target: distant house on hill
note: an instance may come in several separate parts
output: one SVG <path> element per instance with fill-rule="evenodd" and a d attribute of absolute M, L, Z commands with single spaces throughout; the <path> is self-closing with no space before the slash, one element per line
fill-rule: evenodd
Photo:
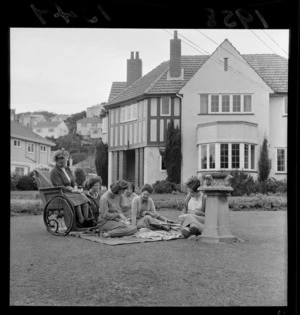
<path fill-rule="evenodd" d="M 19 123 L 27 127 L 33 128 L 36 124 L 41 122 L 45 122 L 47 121 L 45 117 L 43 115 L 39 114 L 20 114 L 18 120 Z"/>
<path fill-rule="evenodd" d="M 36 168 L 46 169 L 50 170 L 52 166 L 51 153 L 51 146 L 55 146 L 56 144 L 36 134 L 29 128 L 22 125 L 15 121 L 11 121 L 11 136 L 11 172 L 20 175 L 26 175 L 31 171 Z"/>
<path fill-rule="evenodd" d="M 100 138 L 102 134 L 102 126 L 101 119 L 98 117 L 87 117 L 82 119 L 81 119 L 76 122 L 77 126 L 77 134 L 78 134 L 84 137 L 93 138 Z"/>
<path fill-rule="evenodd" d="M 64 121 L 69 117 L 69 115 L 65 115 L 59 114 L 60 115 L 56 115 L 49 118 L 51 119 L 49 119 L 51 122 Z"/>
<path fill-rule="evenodd" d="M 46 137 L 54 137 L 55 140 L 61 136 L 65 136 L 69 133 L 69 129 L 64 121 L 52 121 L 54 122 L 48 121 L 50 122 L 43 122 L 39 123 L 33 127 L 33 131 L 41 136 Z"/>

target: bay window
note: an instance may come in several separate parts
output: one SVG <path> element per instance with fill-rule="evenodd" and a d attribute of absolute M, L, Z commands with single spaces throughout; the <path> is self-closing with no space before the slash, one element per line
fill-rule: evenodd
<path fill-rule="evenodd" d="M 251 144 L 237 143 L 211 143 L 209 144 L 203 144 L 199 145 L 199 168 L 202 170 L 209 170 L 236 169 L 255 170 L 255 145 Z"/>

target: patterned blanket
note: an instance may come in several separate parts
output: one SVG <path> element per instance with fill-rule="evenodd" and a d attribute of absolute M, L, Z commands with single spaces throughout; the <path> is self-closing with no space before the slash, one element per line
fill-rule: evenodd
<path fill-rule="evenodd" d="M 125 244 L 140 243 L 158 241 L 166 241 L 175 239 L 179 239 L 183 238 L 183 237 L 180 231 L 180 224 L 175 224 L 171 226 L 171 231 L 157 230 L 154 231 L 146 228 L 139 229 L 138 232 L 130 236 L 119 237 L 113 238 L 102 238 L 99 234 L 87 231 L 73 231 L 68 234 L 71 236 L 75 236 L 84 239 L 104 244 L 111 245 L 118 245 Z"/>

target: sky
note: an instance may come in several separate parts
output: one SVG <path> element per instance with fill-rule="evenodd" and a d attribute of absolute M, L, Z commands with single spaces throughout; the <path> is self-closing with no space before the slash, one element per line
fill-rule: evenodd
<path fill-rule="evenodd" d="M 116 81 L 126 81 L 127 61 L 130 57 L 130 51 L 138 51 L 142 62 L 142 75 L 146 74 L 162 62 L 169 60 L 170 50 L 170 39 L 173 38 L 174 29 L 143 29 L 51 28 L 10 28 L 10 108 L 15 109 L 16 113 L 45 110 L 57 114 L 72 114 L 80 112 L 91 106 L 107 101 L 112 83 Z M 239 30 L 227 29 L 176 29 L 181 40 L 181 55 L 190 55 L 211 54 L 227 38 L 241 54 L 271 54 L 275 53 L 288 59 L 289 39 L 289 30 L 263 30 L 243 29 Z"/>

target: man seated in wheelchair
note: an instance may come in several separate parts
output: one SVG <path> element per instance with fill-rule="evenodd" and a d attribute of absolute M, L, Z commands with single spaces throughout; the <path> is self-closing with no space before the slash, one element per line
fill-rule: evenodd
<path fill-rule="evenodd" d="M 94 218 L 89 218 L 89 204 L 90 202 L 88 198 L 82 191 L 82 190 L 77 188 L 74 177 L 71 170 L 67 165 L 67 161 L 69 157 L 69 153 L 63 149 L 62 149 L 55 152 L 53 158 L 55 163 L 55 167 L 51 170 L 50 175 L 51 181 L 54 186 L 62 186 L 63 193 L 67 199 L 71 202 L 75 210 L 76 223 L 78 227 L 89 227 L 94 225 Z"/>

